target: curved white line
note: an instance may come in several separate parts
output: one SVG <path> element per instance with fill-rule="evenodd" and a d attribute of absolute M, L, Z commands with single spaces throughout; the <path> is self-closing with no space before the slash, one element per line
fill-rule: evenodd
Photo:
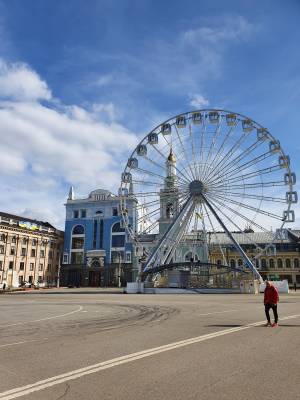
<path fill-rule="evenodd" d="M 66 316 L 82 311 L 83 307 L 81 305 L 79 308 L 71 312 L 50 317 L 34 320 L 22 322 L 6 325 L 1 325 L 0 328 L 5 328 L 7 327 L 20 325 L 37 322 L 54 319 L 59 318 Z"/>

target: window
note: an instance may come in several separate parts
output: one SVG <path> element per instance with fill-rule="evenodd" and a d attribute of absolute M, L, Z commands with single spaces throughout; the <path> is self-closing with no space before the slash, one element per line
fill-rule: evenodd
<path fill-rule="evenodd" d="M 43 258 L 45 257 L 45 251 L 44 250 L 40 250 L 40 257 Z"/>
<path fill-rule="evenodd" d="M 26 256 L 26 248 L 21 248 L 21 256 Z"/>
<path fill-rule="evenodd" d="M 30 263 L 30 269 L 29 267 L 30 271 L 32 271 L 34 270 L 34 263 Z"/>
<path fill-rule="evenodd" d="M 66 264 L 68 263 L 68 254 L 64 254 L 63 257 L 63 263 Z"/>
<path fill-rule="evenodd" d="M 230 266 L 231 268 L 235 268 L 236 266 L 235 260 L 233 259 L 231 259 L 230 262 Z"/>
<path fill-rule="evenodd" d="M 9 269 L 13 269 L 13 261 L 10 261 L 9 264 Z"/>
<path fill-rule="evenodd" d="M 1 234 L 0 237 L 0 241 L 5 241 L 5 234 Z"/>
<path fill-rule="evenodd" d="M 43 281 L 43 277 L 42 276 L 38 276 L 38 283 L 42 283 Z"/>
<path fill-rule="evenodd" d="M 294 260 L 294 268 L 300 269 L 299 268 L 299 260 L 300 259 L 296 258 Z"/>
<path fill-rule="evenodd" d="M 73 235 L 83 235 L 84 233 L 84 227 L 81 225 L 76 225 L 73 229 Z"/>
<path fill-rule="evenodd" d="M 99 232 L 100 240 L 100 249 L 104 248 L 103 247 L 103 229 L 104 223 L 103 225 L 103 220 L 101 220 L 100 223 L 100 234 Z"/>
<path fill-rule="evenodd" d="M 32 239 L 32 246 L 36 246 L 37 244 L 37 239 Z"/>
<path fill-rule="evenodd" d="M 53 252 L 51 249 L 49 252 L 49 259 L 52 259 L 53 257 Z"/>
<path fill-rule="evenodd" d="M 4 261 L 0 260 L 0 271 L 4 270 L 3 269 L 3 262 Z"/>
<path fill-rule="evenodd" d="M 269 261 L 269 265 L 270 269 L 274 269 L 274 259 L 271 258 Z"/>
<path fill-rule="evenodd" d="M 81 211 L 81 218 L 86 218 L 86 211 L 87 210 L 83 209 Z"/>
<path fill-rule="evenodd" d="M 20 270 L 24 270 L 24 262 L 20 262 Z"/>
<path fill-rule="evenodd" d="M 23 283 L 23 277 L 21 274 L 18 278 L 19 282 L 19 285 L 22 285 Z"/>
<path fill-rule="evenodd" d="M 16 243 L 16 236 L 13 236 L 11 240 L 12 243 Z"/>
<path fill-rule="evenodd" d="M 73 210 L 73 218 L 79 218 L 79 211 L 77 210 Z"/>
<path fill-rule="evenodd" d="M 261 266 L 263 270 L 265 270 L 267 266 L 266 261 L 266 259 L 262 259 L 261 262 Z"/>
<path fill-rule="evenodd" d="M 31 274 L 28 278 L 28 282 L 31 283 L 33 282 L 33 277 Z"/>
<path fill-rule="evenodd" d="M 0 254 L 4 254 L 4 245 L 0 245 Z"/>
<path fill-rule="evenodd" d="M 131 262 L 131 253 L 127 252 L 126 255 L 126 260 L 127 262 Z"/>
<path fill-rule="evenodd" d="M 285 265 L 286 263 L 286 268 L 289 269 L 291 268 L 291 260 L 290 259 L 286 259 Z"/>
<path fill-rule="evenodd" d="M 15 255 L 15 247 L 11 247 L 10 251 L 10 255 Z"/>
<path fill-rule="evenodd" d="M 26 244 L 27 242 L 27 238 L 25 237 L 23 237 L 22 242 L 22 244 Z"/>
<path fill-rule="evenodd" d="M 51 264 L 48 264 L 48 271 L 51 271 L 52 267 Z"/>
<path fill-rule="evenodd" d="M 238 259 L 238 266 L 243 266 L 243 263 L 242 259 Z"/>
<path fill-rule="evenodd" d="M 101 215 L 99 216 L 103 215 L 103 211 L 99 210 L 98 209 L 95 213 L 97 215 Z"/>
<path fill-rule="evenodd" d="M 118 216 L 118 208 L 114 207 L 112 209 L 112 215 L 114 216 Z"/>
<path fill-rule="evenodd" d="M 72 240 L 72 249 L 83 249 L 84 247 L 84 238 L 73 237 Z"/>
<path fill-rule="evenodd" d="M 125 243 L 125 235 L 113 235 L 112 238 L 112 247 L 124 247 Z"/>
<path fill-rule="evenodd" d="M 116 223 L 115 223 L 112 228 L 112 232 L 125 232 L 125 228 L 122 228 L 120 222 Z"/>
<path fill-rule="evenodd" d="M 35 257 L 36 255 L 36 250 L 35 249 L 31 249 L 31 257 Z"/>
<path fill-rule="evenodd" d="M 282 260 L 280 257 L 277 261 L 277 266 L 278 268 L 282 268 L 283 266 Z"/>
<path fill-rule="evenodd" d="M 83 264 L 83 252 L 72 252 L 71 255 L 71 264 Z"/>
<path fill-rule="evenodd" d="M 39 265 L 39 271 L 43 271 L 43 265 L 41 262 Z"/>

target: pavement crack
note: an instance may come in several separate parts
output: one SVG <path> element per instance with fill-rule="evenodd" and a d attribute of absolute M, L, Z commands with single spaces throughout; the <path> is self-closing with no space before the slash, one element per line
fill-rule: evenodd
<path fill-rule="evenodd" d="M 65 382 L 65 387 L 66 385 L 64 393 L 55 400 L 60 400 L 64 398 L 66 396 L 70 389 L 70 384 L 66 383 Z"/>

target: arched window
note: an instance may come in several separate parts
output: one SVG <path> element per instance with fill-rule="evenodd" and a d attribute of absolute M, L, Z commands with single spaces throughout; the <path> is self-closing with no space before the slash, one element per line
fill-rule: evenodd
<path fill-rule="evenodd" d="M 166 207 L 166 217 L 169 218 L 173 218 L 174 214 L 174 207 L 172 203 L 168 203 Z"/>
<path fill-rule="evenodd" d="M 291 260 L 290 259 L 286 259 L 285 265 L 286 263 L 286 268 L 289 269 L 291 268 Z"/>
<path fill-rule="evenodd" d="M 236 264 L 235 259 L 231 259 L 230 262 L 230 266 L 231 268 L 235 268 L 236 266 Z"/>
<path fill-rule="evenodd" d="M 103 215 L 103 211 L 99 210 L 98 210 L 94 213 L 97 215 Z"/>
<path fill-rule="evenodd" d="M 271 258 L 269 261 L 269 265 L 271 269 L 274 269 L 274 259 Z"/>
<path fill-rule="evenodd" d="M 81 225 L 76 225 L 73 229 L 73 235 L 82 234 L 84 234 L 84 227 Z"/>
<path fill-rule="evenodd" d="M 278 268 L 282 268 L 283 266 L 282 260 L 280 257 L 277 261 L 277 266 Z"/>
<path fill-rule="evenodd" d="M 265 270 L 267 266 L 267 264 L 266 259 L 262 259 L 261 262 L 262 269 Z"/>
<path fill-rule="evenodd" d="M 300 259 L 296 258 L 294 260 L 294 268 L 299 269 L 299 260 Z"/>
<path fill-rule="evenodd" d="M 125 228 L 121 227 L 120 222 L 116 223 L 112 226 L 112 232 L 125 232 Z"/>

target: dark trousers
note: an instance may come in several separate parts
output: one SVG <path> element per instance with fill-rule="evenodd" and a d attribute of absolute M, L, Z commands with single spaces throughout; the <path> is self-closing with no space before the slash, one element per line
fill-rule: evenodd
<path fill-rule="evenodd" d="M 269 323 L 270 321 L 270 314 L 269 312 L 271 308 L 272 308 L 274 316 L 275 323 L 279 322 L 278 321 L 277 304 L 272 304 L 268 303 L 266 304 L 265 305 L 265 311 L 266 317 Z"/>

